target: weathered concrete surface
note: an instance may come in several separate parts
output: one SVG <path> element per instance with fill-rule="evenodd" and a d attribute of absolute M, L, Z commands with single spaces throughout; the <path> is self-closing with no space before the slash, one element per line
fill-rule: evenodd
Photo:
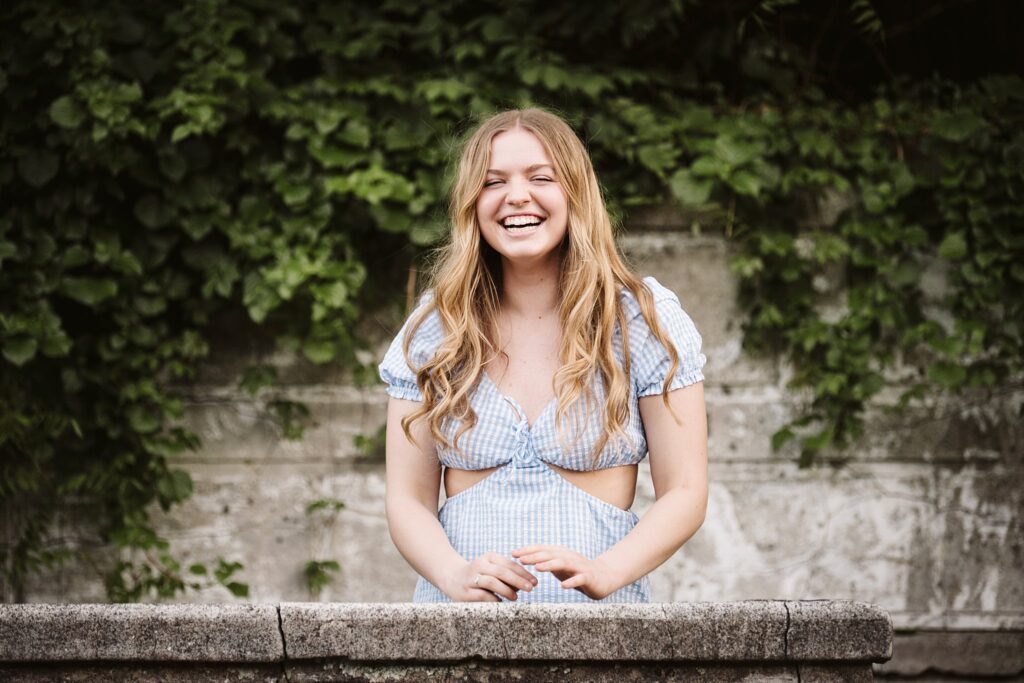
<path fill-rule="evenodd" d="M 658 605 L 371 604 L 193 605 L 161 606 L 130 605 L 0 605 L 0 675 L 5 680 L 268 680 L 427 680 L 439 675 L 468 680 L 676 680 L 681 681 L 820 680 L 803 675 L 805 669 L 824 680 L 853 681 L 871 680 L 870 660 L 883 661 L 888 655 L 893 630 L 882 610 L 862 603 L 757 601 L 713 604 L 691 603 Z"/>
<path fill-rule="evenodd" d="M 862 603 L 839 603 L 829 600 L 815 601 L 785 602 L 788 617 L 787 630 L 787 658 L 803 661 L 836 659 L 874 661 L 892 657 L 892 625 L 889 616 L 874 606 Z"/>
<path fill-rule="evenodd" d="M 33 605 L 0 605 L 0 662 L 74 661 L 231 662 L 268 662 L 280 660 L 284 653 L 277 623 L 277 608 L 273 605 L 52 605 Z"/>
<path fill-rule="evenodd" d="M 787 650 L 787 605 L 779 601 L 746 601 L 726 603 L 686 603 L 651 605 L 556 605 L 456 604 L 431 606 L 430 611 L 412 603 L 367 606 L 282 603 L 281 614 L 290 659 L 307 659 L 342 656 L 357 659 L 459 660 L 473 657 L 540 660 L 665 660 L 718 662 L 812 660 L 862 661 L 885 659 L 891 627 L 885 615 L 874 607 L 857 603 L 830 602 L 817 610 L 820 620 L 802 625 L 803 653 L 797 657 Z M 877 647 L 868 654 L 859 639 L 849 648 L 814 640 L 818 632 L 828 639 L 836 635 L 826 628 L 828 613 L 856 639 L 869 629 Z M 400 656 L 388 650 L 396 640 L 404 644 Z"/>
<path fill-rule="evenodd" d="M 290 683 L 281 664 L 277 662 L 265 665 L 249 664 L 227 664 L 204 666 L 185 664 L 96 664 L 72 662 L 59 666 L 40 664 L 0 664 L 0 681 L 7 683 L 89 683 L 114 681 L 124 683 Z"/>
<path fill-rule="evenodd" d="M 998 632 L 986 631 L 924 631 L 896 634 L 893 660 L 876 665 L 875 672 L 888 675 L 915 676 L 926 673 L 949 676 L 980 676 L 1003 677 L 1016 676 L 1024 679 L 1024 630 Z"/>
<path fill-rule="evenodd" d="M 791 666 L 746 664 L 703 665 L 698 668 L 675 664 L 661 665 L 656 663 L 637 666 L 572 662 L 540 663 L 518 662 L 512 664 L 489 662 L 454 663 L 446 665 L 440 670 L 434 666 L 415 664 L 382 667 L 378 665 L 336 661 L 294 663 L 287 667 L 289 683 L 323 683 L 341 681 L 384 683 L 436 683 L 440 681 L 464 681 L 468 683 L 495 683 L 505 681 L 523 681 L 533 683 L 646 683 L 650 681 L 665 681 L 671 683 L 795 683 L 818 680 L 858 683 L 871 680 L 871 670 L 860 665 L 853 667 L 835 667 L 834 678 L 801 678 L 798 665 Z"/>

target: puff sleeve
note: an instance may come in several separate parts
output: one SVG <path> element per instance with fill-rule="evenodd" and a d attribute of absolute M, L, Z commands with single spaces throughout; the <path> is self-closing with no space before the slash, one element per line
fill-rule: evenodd
<path fill-rule="evenodd" d="M 436 311 L 431 312 L 419 325 L 410 343 L 408 361 L 403 350 L 404 341 L 410 327 L 410 323 L 420 310 L 432 300 L 432 292 L 427 291 L 421 298 L 414 312 L 406 320 L 401 329 L 392 341 L 378 369 L 379 376 L 385 382 L 388 395 L 398 399 L 422 401 L 423 396 L 416 382 L 416 375 L 414 369 L 423 365 L 432 357 L 443 338 L 443 333 L 439 316 Z"/>
<path fill-rule="evenodd" d="M 662 286 L 652 276 L 643 280 L 652 292 L 658 321 L 664 333 L 676 349 L 679 357 L 679 365 L 669 384 L 669 391 L 704 380 L 702 370 L 707 358 L 701 351 L 702 339 L 691 318 L 683 309 L 677 296 L 670 290 Z M 671 359 L 665 347 L 659 342 L 639 311 L 638 306 L 631 333 L 631 343 L 636 343 L 632 356 L 632 372 L 638 397 L 660 394 L 671 365 Z"/>

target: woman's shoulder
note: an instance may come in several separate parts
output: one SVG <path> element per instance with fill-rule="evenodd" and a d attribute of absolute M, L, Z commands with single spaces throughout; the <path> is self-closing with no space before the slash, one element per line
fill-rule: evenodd
<path fill-rule="evenodd" d="M 419 353 L 424 353 L 429 351 L 431 355 L 444 338 L 444 330 L 441 317 L 434 303 L 434 293 L 432 289 L 422 293 L 415 307 L 408 317 L 402 329 L 396 339 L 404 340 L 405 335 L 410 333 L 413 335 L 410 341 L 410 351 L 414 350 Z"/>
<path fill-rule="evenodd" d="M 388 393 L 394 397 L 412 400 L 423 400 L 415 381 L 415 372 L 431 359 L 444 338 L 444 329 L 440 316 L 433 303 L 433 290 L 427 290 L 420 297 L 415 307 L 393 339 L 378 369 L 380 377 L 388 385 Z"/>
<path fill-rule="evenodd" d="M 672 290 L 659 283 L 655 277 L 651 276 L 642 277 L 641 283 L 651 294 L 656 311 L 661 315 L 665 312 L 669 312 L 674 308 L 681 308 L 680 298 Z M 643 323 L 643 318 L 640 303 L 633 291 L 626 287 L 621 287 L 620 296 L 626 320 L 631 323 Z"/>
<path fill-rule="evenodd" d="M 661 337 L 653 330 L 641 312 L 641 307 L 635 295 L 627 288 L 623 294 L 623 303 L 630 346 L 630 356 L 639 397 L 661 392 L 673 360 L 660 339 L 665 339 L 675 347 L 679 362 L 675 375 L 669 379 L 669 390 L 703 380 L 702 369 L 706 362 L 706 356 L 701 352 L 702 338 L 693 321 L 684 309 L 676 293 L 660 284 L 654 277 L 644 277 L 642 283 L 652 295 L 655 321 L 660 329 Z"/>

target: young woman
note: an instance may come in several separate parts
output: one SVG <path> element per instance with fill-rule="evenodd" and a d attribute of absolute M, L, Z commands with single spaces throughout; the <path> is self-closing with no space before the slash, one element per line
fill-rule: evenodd
<path fill-rule="evenodd" d="M 540 109 L 505 111 L 482 122 L 465 143 L 451 195 L 451 235 L 434 272 L 432 284 L 392 344 L 379 369 L 389 392 L 386 446 L 386 510 L 391 535 L 399 551 L 420 575 L 413 598 L 417 602 L 456 601 L 649 602 L 649 573 L 676 552 L 703 523 L 707 500 L 707 433 L 700 336 L 675 295 L 651 278 L 636 279 L 621 259 L 593 168 L 583 144 L 563 120 Z M 635 495 L 637 464 L 649 453 L 656 501 L 641 520 L 629 510 Z M 442 481 L 447 500 L 437 510 Z"/>

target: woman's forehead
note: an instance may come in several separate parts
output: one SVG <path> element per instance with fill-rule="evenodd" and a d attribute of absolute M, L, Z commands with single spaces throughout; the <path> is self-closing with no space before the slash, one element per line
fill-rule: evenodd
<path fill-rule="evenodd" d="M 545 166 L 554 169 L 553 164 L 540 140 L 533 133 L 520 129 L 514 129 L 497 134 L 491 141 L 489 165 L 489 172 L 504 172 L 520 170 L 529 171 Z"/>

